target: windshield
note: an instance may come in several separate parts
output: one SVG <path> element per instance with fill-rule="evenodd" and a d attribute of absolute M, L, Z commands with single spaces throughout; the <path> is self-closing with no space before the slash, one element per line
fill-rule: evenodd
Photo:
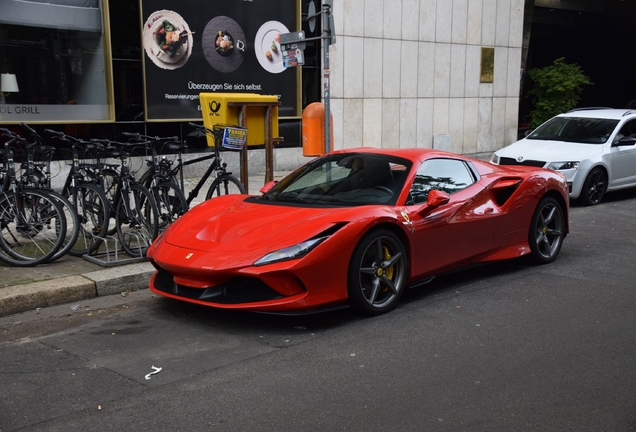
<path fill-rule="evenodd" d="M 586 118 L 560 117 L 555 117 L 538 128 L 529 135 L 526 139 L 549 140 L 593 144 L 602 144 L 607 141 L 618 123 L 618 120 L 608 119 Z"/>
<path fill-rule="evenodd" d="M 255 199 L 273 202 L 335 206 L 354 206 L 374 204 L 394 205 L 403 187 L 405 180 L 412 165 L 410 161 L 395 157 L 373 154 L 347 154 L 331 155 L 317 159 L 298 169 L 279 182 L 270 191 Z"/>

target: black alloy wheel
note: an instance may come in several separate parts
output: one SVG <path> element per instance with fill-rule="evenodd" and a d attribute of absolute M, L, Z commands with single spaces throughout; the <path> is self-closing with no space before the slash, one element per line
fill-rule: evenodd
<path fill-rule="evenodd" d="M 534 213 L 531 223 L 528 240 L 531 250 L 531 256 L 535 262 L 542 264 L 546 264 L 555 260 L 560 251 L 564 239 L 566 235 L 566 224 L 563 210 L 558 201 L 550 197 L 546 197 L 540 201 Z"/>
<path fill-rule="evenodd" d="M 607 177 L 605 173 L 602 169 L 597 167 L 591 170 L 585 180 L 581 194 L 580 199 L 583 204 L 589 206 L 598 205 L 601 201 L 607 188 Z"/>
<path fill-rule="evenodd" d="M 370 232 L 363 237 L 355 249 L 349 266 L 348 277 L 348 292 L 350 304 L 356 311 L 365 315 L 377 315 L 387 312 L 395 307 L 404 290 L 407 274 L 407 256 L 401 241 L 393 232 L 384 229 Z"/>

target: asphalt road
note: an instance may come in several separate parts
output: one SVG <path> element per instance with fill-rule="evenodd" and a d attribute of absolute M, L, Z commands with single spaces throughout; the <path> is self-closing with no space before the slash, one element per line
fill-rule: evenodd
<path fill-rule="evenodd" d="M 308 317 L 284 317 L 217 311 L 169 301 L 144 290 L 125 296 L 107 296 L 76 304 L 53 307 L 0 319 L 0 432 L 17 430 L 38 431 L 104 430 L 263 431 L 636 431 L 636 350 L 635 345 L 636 307 L 636 191 L 608 195 L 606 202 L 596 207 L 571 207 L 571 231 L 556 262 L 538 267 L 521 260 L 486 265 L 437 278 L 428 285 L 408 292 L 395 312 L 374 318 L 361 318 L 346 310 Z"/>

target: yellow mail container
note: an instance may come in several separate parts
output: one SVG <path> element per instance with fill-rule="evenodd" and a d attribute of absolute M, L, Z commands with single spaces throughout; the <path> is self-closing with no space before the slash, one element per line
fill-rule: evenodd
<path fill-rule="evenodd" d="M 239 125 L 239 115 L 241 108 L 240 106 L 229 106 L 229 103 L 260 104 L 270 104 L 275 105 L 271 107 L 272 119 L 272 137 L 277 137 L 279 132 L 278 119 L 278 98 L 274 95 L 263 95 L 251 93 L 200 93 L 200 101 L 204 125 L 211 130 L 215 124 L 231 125 Z M 266 140 L 265 131 L 265 117 L 267 110 L 266 106 L 248 106 L 246 114 L 247 122 L 243 127 L 247 128 L 247 145 L 264 145 Z M 208 146 L 214 146 L 214 138 L 208 135 L 207 140 Z"/>

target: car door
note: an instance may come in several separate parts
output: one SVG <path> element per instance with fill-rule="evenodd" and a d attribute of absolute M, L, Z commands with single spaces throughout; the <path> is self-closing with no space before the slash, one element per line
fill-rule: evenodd
<path fill-rule="evenodd" d="M 632 119 L 625 123 L 621 128 L 611 147 L 611 151 L 612 169 L 610 181 L 610 186 L 615 187 L 636 184 L 636 144 L 626 145 L 616 145 L 616 139 L 622 137 L 631 137 L 636 138 L 636 119 Z"/>
<path fill-rule="evenodd" d="M 413 240 L 411 246 L 411 275 L 415 276 L 453 267 L 491 249 L 492 240 L 496 227 L 496 206 L 489 204 L 489 195 L 485 189 L 484 182 L 480 182 L 477 173 L 467 162 L 457 159 L 438 158 L 425 161 L 419 168 L 411 188 L 409 207 L 409 215 L 412 226 Z M 430 190 L 441 190 L 451 195 L 448 202 L 434 208 L 428 208 L 426 201 Z"/>

